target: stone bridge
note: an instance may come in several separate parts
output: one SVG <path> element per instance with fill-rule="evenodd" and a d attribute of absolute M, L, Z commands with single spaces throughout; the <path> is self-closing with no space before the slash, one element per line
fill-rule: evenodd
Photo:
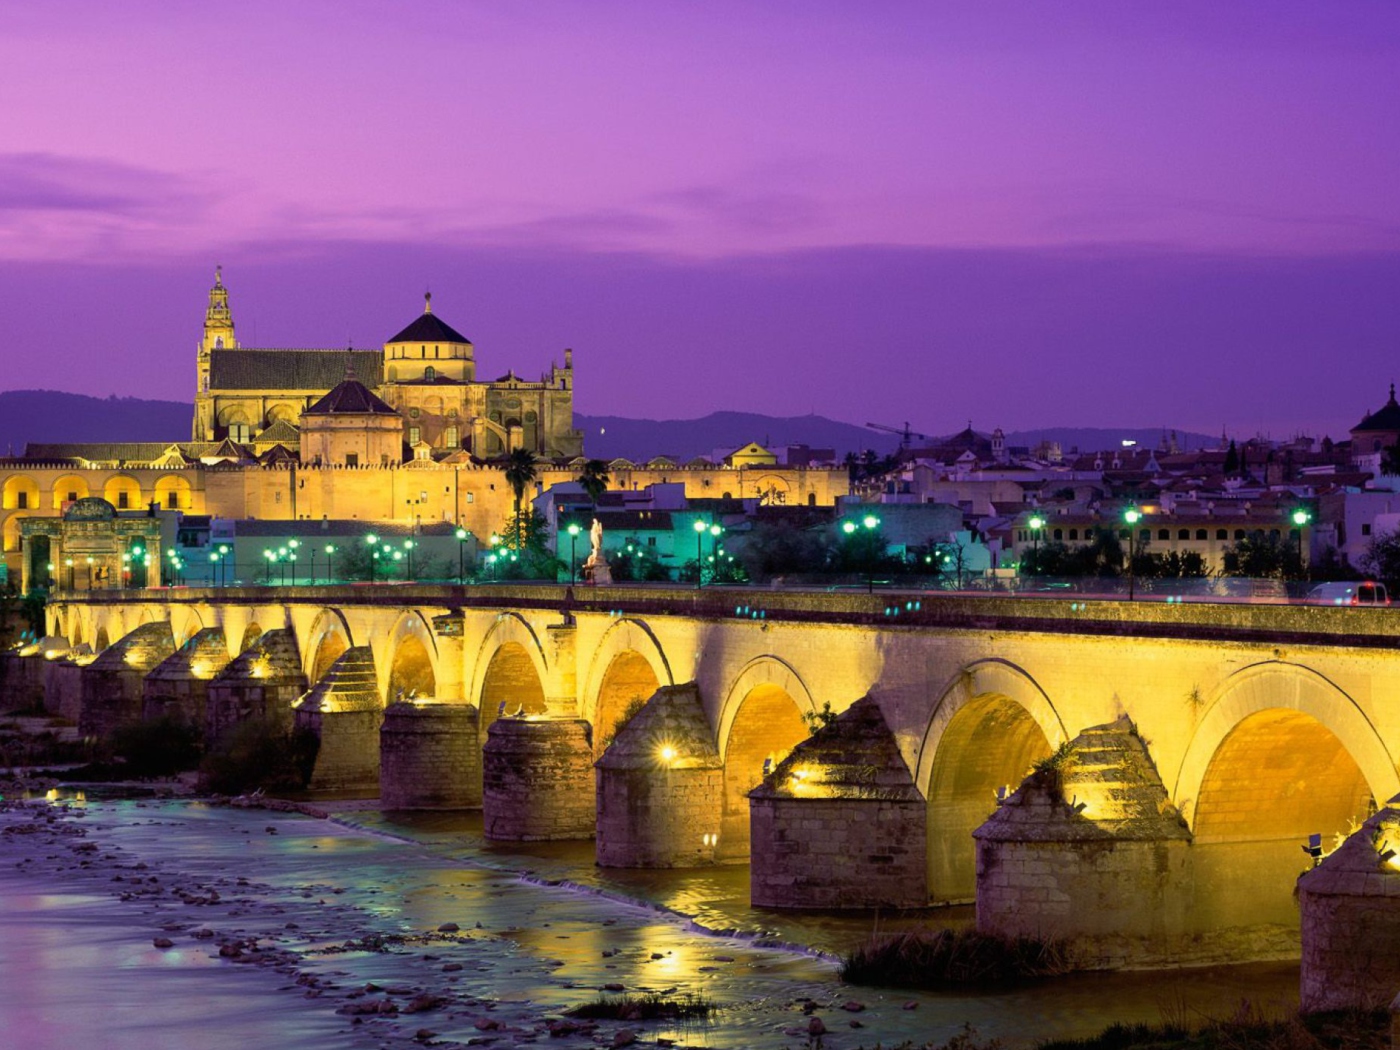
<path fill-rule="evenodd" d="M 44 649 L 7 669 L 94 734 L 134 719 L 176 710 L 216 731 L 252 714 L 292 719 L 320 734 L 315 786 L 381 791 L 386 806 L 484 806 L 487 835 L 505 839 L 597 836 L 600 864 L 678 866 L 751 858 L 754 903 L 781 906 L 912 906 L 977 898 L 983 927 L 1081 938 L 1096 961 L 1199 960 L 1297 954 L 1299 917 L 1294 882 L 1311 861 L 1300 848 L 1317 833 L 1325 852 L 1400 791 L 1400 615 L 1383 609 L 1075 601 L 958 596 L 666 588 L 450 587 L 407 585 L 61 593 L 51 599 Z"/>

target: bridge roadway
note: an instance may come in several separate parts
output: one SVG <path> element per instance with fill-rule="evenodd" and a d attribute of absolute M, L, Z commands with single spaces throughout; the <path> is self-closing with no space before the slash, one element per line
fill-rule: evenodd
<path fill-rule="evenodd" d="M 630 711 L 662 687 L 694 682 L 723 772 L 716 858 L 739 861 L 750 853 L 749 792 L 810 731 L 804 719 L 827 707 L 838 714 L 868 695 L 877 706 L 925 812 L 923 877 L 931 901 L 970 899 L 976 886 L 976 851 L 971 833 L 996 809 L 996 789 L 1019 784 L 1035 763 L 1087 729 L 1128 717 L 1140 735 L 1166 796 L 1189 828 L 1193 859 L 1191 928 L 1296 924 L 1293 882 L 1307 860 L 1298 848 L 1315 832 L 1330 842 L 1400 791 L 1400 611 L 1312 606 L 1094 601 L 994 596 L 617 586 L 495 586 L 385 585 L 57 593 L 48 605 L 48 631 L 76 649 L 102 651 L 146 625 L 168 622 L 172 645 L 215 639 L 233 659 L 278 629 L 294 640 L 303 688 L 314 690 L 351 651 L 371 658 L 378 705 L 406 695 L 464 707 L 483 745 L 501 711 L 587 721 L 599 755 Z M 377 775 L 378 755 L 363 759 Z"/>

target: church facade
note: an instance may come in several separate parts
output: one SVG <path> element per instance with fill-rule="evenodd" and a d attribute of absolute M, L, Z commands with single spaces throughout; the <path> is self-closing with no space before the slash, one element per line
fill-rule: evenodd
<path fill-rule="evenodd" d="M 238 345 L 228 292 L 217 269 L 197 353 L 197 385 L 191 438 L 198 443 L 231 440 L 242 445 L 299 447 L 302 414 L 350 375 L 364 385 L 403 418 L 404 440 L 419 455 L 440 456 L 463 450 L 482 460 L 524 448 L 550 460 L 572 458 L 582 454 L 582 436 L 573 426 L 572 350 L 565 350 L 563 366 L 553 365 L 537 382 L 520 379 L 513 370 L 493 381 L 478 381 L 472 341 L 434 314 L 429 294 L 422 314 L 376 350 L 312 348 L 249 348 Z"/>

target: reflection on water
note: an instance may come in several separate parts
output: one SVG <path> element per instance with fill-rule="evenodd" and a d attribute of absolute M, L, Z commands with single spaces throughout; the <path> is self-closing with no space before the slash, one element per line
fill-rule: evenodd
<path fill-rule="evenodd" d="M 806 1044 L 784 1033 L 807 1024 L 803 1001 L 816 1000 L 830 1030 L 826 1050 L 946 1041 L 966 1023 L 1014 1048 L 1050 1036 L 1089 1035 L 1116 1021 L 1157 1021 L 1163 1014 L 1228 1015 L 1240 998 L 1285 1009 L 1296 1005 L 1297 965 L 1073 977 L 997 994 L 932 994 L 841 986 L 828 959 L 699 932 L 671 912 L 702 915 L 708 927 L 754 930 L 834 951 L 869 932 L 875 918 L 767 912 L 747 907 L 747 868 L 714 868 L 700 872 L 603 872 L 593 866 L 589 842 L 503 849 L 480 841 L 480 817 L 345 815 L 382 835 L 294 815 L 211 808 L 191 803 L 89 802 L 84 868 L 67 846 L 39 846 L 38 836 L 0 835 L 0 926 L 8 940 L 0 958 L 0 1020 L 35 1037 L 34 1048 L 87 1045 L 129 1050 L 183 1046 L 399 1047 L 424 1026 L 459 1044 L 482 1036 L 482 1022 L 503 1024 L 501 1044 L 546 1037 L 544 1021 L 616 984 L 628 993 L 700 994 L 722 1007 L 710 1023 L 685 1027 L 639 1024 L 649 1042 L 660 1035 L 715 1049 Z M 372 984 L 381 988 L 423 990 L 446 997 L 450 1004 L 420 1017 L 372 1018 L 357 1026 L 334 1011 Z M 294 973 L 226 964 L 210 942 L 193 938 L 200 925 L 296 953 Z M 929 915 L 880 916 L 880 926 L 927 920 Z M 152 936 L 164 930 L 174 943 L 168 952 L 152 948 Z M 595 1038 L 547 1040 L 553 1046 L 592 1046 Z M 605 1021 L 598 1030 L 605 1044 L 620 1024 Z M 838 1009 L 851 998 L 866 1005 L 858 1015 Z M 653 902 L 650 908 L 624 903 L 607 893 Z M 190 905 L 191 893 L 207 899 L 214 888 L 219 902 Z M 540 885 L 538 880 L 564 880 L 582 887 Z"/>
<path fill-rule="evenodd" d="M 484 839 L 481 813 L 424 813 L 363 811 L 342 814 L 338 818 L 352 825 L 408 838 L 468 863 L 487 863 L 543 881 L 564 881 L 629 900 L 647 902 L 693 920 L 698 927 L 711 932 L 730 932 L 838 956 L 875 932 L 894 932 L 928 926 L 961 928 L 973 922 L 972 906 L 900 910 L 796 911 L 756 908 L 749 904 L 749 864 L 725 864 L 695 869 L 629 869 L 596 867 L 593 841 L 499 843 Z"/>

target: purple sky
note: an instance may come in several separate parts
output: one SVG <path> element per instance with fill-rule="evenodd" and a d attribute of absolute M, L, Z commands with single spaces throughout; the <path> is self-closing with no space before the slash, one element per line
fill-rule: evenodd
<path fill-rule="evenodd" d="M 568 345 L 575 348 L 580 412 L 685 417 L 725 408 L 911 423 L 926 432 L 1056 425 L 1170 425 L 1216 433 L 1344 432 L 1400 373 L 1400 7 L 1391 0 L 1142 3 L 614 3 L 70 2 L 0 8 L 0 385 L 190 399 L 194 346 L 214 263 L 223 263 L 242 342 L 249 345 L 374 345 L 412 318 L 430 285 L 438 313 L 476 341 L 482 375 L 537 374 Z"/>

